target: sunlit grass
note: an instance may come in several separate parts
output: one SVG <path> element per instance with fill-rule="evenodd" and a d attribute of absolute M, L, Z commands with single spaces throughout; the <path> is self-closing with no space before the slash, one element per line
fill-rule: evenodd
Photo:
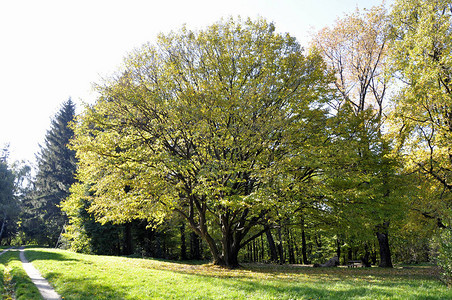
<path fill-rule="evenodd" d="M 5 266 L 2 262 L 0 265 L 0 295 L 4 295 L 5 293 L 4 279 L 5 273 Z"/>
<path fill-rule="evenodd" d="M 2 298 L 5 299 L 29 300 L 38 299 L 42 299 L 42 298 L 38 290 L 26 273 L 22 266 L 19 256 L 18 250 L 11 250 L 0 256 L 0 268 L 2 275 Z M 11 297 L 15 294 L 15 298 Z"/>
<path fill-rule="evenodd" d="M 26 256 L 56 288 L 65 299 L 428 299 L 452 299 L 452 292 L 437 279 L 437 270 L 433 267 L 418 267 L 410 269 L 351 269 L 341 268 L 327 269 L 244 264 L 242 269 L 234 270 L 227 270 L 210 265 L 196 265 L 145 259 L 82 255 L 60 250 L 34 248 L 26 250 Z"/>

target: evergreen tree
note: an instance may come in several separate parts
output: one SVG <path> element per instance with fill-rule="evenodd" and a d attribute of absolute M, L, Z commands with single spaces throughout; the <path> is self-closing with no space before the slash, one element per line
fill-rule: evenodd
<path fill-rule="evenodd" d="M 11 221 L 17 214 L 18 209 L 17 200 L 14 194 L 15 190 L 15 186 L 14 184 L 15 178 L 14 174 L 8 165 L 7 160 L 9 152 L 7 145 L 5 148 L 0 150 L 0 242 L 3 237 L 5 237 L 5 233 L 7 230 L 8 225 Z"/>
<path fill-rule="evenodd" d="M 37 156 L 37 172 L 35 180 L 35 186 L 33 194 L 31 198 L 31 204 L 35 211 L 35 215 L 30 224 L 34 229 L 34 237 L 39 242 L 54 246 L 67 219 L 59 207 L 60 202 L 69 195 L 69 188 L 75 182 L 74 175 L 76 168 L 76 163 L 75 152 L 67 147 L 68 144 L 73 135 L 73 131 L 68 125 L 74 119 L 75 113 L 75 104 L 70 99 L 62 104 L 61 108 L 52 121 L 50 130 L 47 132 L 44 145 L 40 147 L 40 151 Z"/>

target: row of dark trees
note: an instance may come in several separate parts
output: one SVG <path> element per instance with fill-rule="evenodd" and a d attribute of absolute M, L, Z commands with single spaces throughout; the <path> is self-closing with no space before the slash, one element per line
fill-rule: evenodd
<path fill-rule="evenodd" d="M 8 152 L 7 147 L 3 152 L 1 160 L 2 171 L 9 175 L 1 178 L 2 188 L 1 210 L 4 215 L 2 224 L 3 231 L 0 235 L 1 243 L 35 243 L 52 246 L 56 244 L 67 219 L 59 207 L 61 200 L 69 196 L 69 187 L 76 181 L 74 176 L 76 169 L 75 152 L 66 147 L 73 136 L 73 130 L 67 126 L 75 118 L 75 105 L 70 99 L 62 104 L 61 108 L 51 122 L 51 127 L 46 134 L 45 141 L 36 157 L 37 161 L 36 174 L 32 174 L 32 168 L 24 162 L 16 162 L 8 165 Z"/>

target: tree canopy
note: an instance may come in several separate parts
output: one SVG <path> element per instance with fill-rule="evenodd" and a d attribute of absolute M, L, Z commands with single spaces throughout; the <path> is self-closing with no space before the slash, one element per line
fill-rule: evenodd
<path fill-rule="evenodd" d="M 391 46 L 392 66 L 397 75 L 404 83 L 403 87 L 395 100 L 397 104 L 394 113 L 393 123 L 400 129 L 400 141 L 407 155 L 407 165 L 411 171 L 416 171 L 426 175 L 428 179 L 441 186 L 445 191 L 441 193 L 442 203 L 448 203 L 446 207 L 451 210 L 450 193 L 452 186 L 450 179 L 452 168 L 451 153 L 452 115 L 451 110 L 452 88 L 450 80 L 452 75 L 450 68 L 452 44 L 451 25 L 451 1 L 410 1 L 406 3 L 397 3 L 393 12 L 393 28 L 394 41 Z M 433 213 L 438 217 L 439 210 Z"/>
<path fill-rule="evenodd" d="M 229 19 L 215 24 L 202 31 L 194 32 L 182 27 L 180 31 L 160 36 L 156 45 L 146 44 L 127 58 L 123 72 L 99 88 L 101 96 L 95 105 L 86 109 L 78 121 L 73 146 L 80 161 L 79 180 L 90 184 L 94 194 L 91 209 L 104 221 L 122 221 L 136 218 L 159 219 L 172 209 L 186 219 L 192 229 L 206 241 L 216 263 L 236 267 L 238 251 L 254 237 L 249 235 L 250 229 L 269 216 L 271 210 L 285 203 L 271 191 L 271 181 L 278 179 L 280 165 L 286 159 L 305 159 L 305 152 L 302 147 L 291 153 L 290 146 L 295 142 L 310 140 L 315 120 L 321 113 L 320 106 L 327 96 L 326 91 L 327 77 L 320 57 L 314 53 L 306 55 L 293 37 L 276 33 L 274 25 L 262 19 L 253 22 Z M 215 230 L 220 233 L 221 252 L 214 235 Z"/>

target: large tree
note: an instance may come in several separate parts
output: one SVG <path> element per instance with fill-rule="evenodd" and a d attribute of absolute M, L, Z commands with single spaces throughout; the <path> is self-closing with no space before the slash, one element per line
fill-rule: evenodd
<path fill-rule="evenodd" d="M 93 193 L 91 209 L 101 221 L 125 222 L 135 218 L 155 219 L 164 218 L 167 211 L 175 211 L 185 218 L 192 230 L 207 242 L 215 264 L 237 267 L 239 250 L 265 230 L 250 233 L 254 227 L 271 216 L 268 212 L 283 208 L 289 199 L 283 200 L 272 192 L 270 179 L 282 175 L 278 168 L 283 158 L 289 159 L 290 145 L 295 141 L 308 141 L 312 132 L 312 126 L 303 126 L 319 115 L 319 103 L 324 100 L 327 80 L 321 59 L 317 54 L 305 55 L 293 36 L 275 32 L 274 25 L 262 20 L 244 22 L 230 19 L 215 24 L 202 31 L 191 31 L 185 28 L 167 35 L 160 35 L 156 45 L 146 44 L 127 58 L 123 72 L 99 88 L 101 96 L 95 105 L 87 107 L 77 123 L 76 134 L 73 144 L 80 161 L 78 176 L 81 181 L 90 185 Z M 302 148 L 294 156 L 306 155 Z"/>
<path fill-rule="evenodd" d="M 406 172 L 420 175 L 419 183 L 423 197 L 413 198 L 413 207 L 419 215 L 435 222 L 442 235 L 442 240 L 438 262 L 443 268 L 449 281 L 452 277 L 451 259 L 452 253 L 452 243 L 450 238 L 452 229 L 452 85 L 452 4 L 450 0 L 411 0 L 407 1 L 396 1 L 391 17 L 393 28 L 393 37 L 391 45 L 391 55 L 392 67 L 400 80 L 401 90 L 397 97 L 393 117 L 395 128 L 398 133 L 400 146 L 406 154 Z"/>
<path fill-rule="evenodd" d="M 367 224 L 367 230 L 373 231 L 377 238 L 380 246 L 380 267 L 392 267 L 388 235 L 391 221 L 394 217 L 393 212 L 399 210 L 398 206 L 395 184 L 396 160 L 390 158 L 390 144 L 383 135 L 383 127 L 385 123 L 385 108 L 388 104 L 387 94 L 389 82 L 387 71 L 388 25 L 386 13 L 384 7 L 375 7 L 363 13 L 357 11 L 341 19 L 331 28 L 325 28 L 318 33 L 313 44 L 320 52 L 326 63 L 336 76 L 334 83 L 338 96 L 336 102 L 331 102 L 331 110 L 334 115 L 331 135 L 329 171 L 329 177 L 332 188 L 331 198 L 339 213 L 346 213 L 344 217 L 346 223 L 358 225 L 362 232 L 365 227 L 361 224 Z"/>
<path fill-rule="evenodd" d="M 6 148 L 0 150 L 0 223 L 1 221 L 0 230 L 0 243 L 4 235 L 6 230 L 7 224 L 11 224 L 15 217 L 18 213 L 19 207 L 15 193 L 16 189 L 15 182 L 15 175 L 13 171 L 8 164 L 7 160 L 9 152 L 8 147 L 4 147 Z"/>
<path fill-rule="evenodd" d="M 397 1 L 392 13 L 393 35 L 393 41 L 391 47 L 392 66 L 401 81 L 401 90 L 397 98 L 393 118 L 396 128 L 400 133 L 400 144 L 403 148 L 407 159 L 406 167 L 409 171 L 422 173 L 428 181 L 437 181 L 432 186 L 442 185 L 443 192 L 438 193 L 441 205 L 435 205 L 435 209 L 425 209 L 424 214 L 438 220 L 439 227 L 452 226 L 446 220 L 450 217 L 449 212 L 452 206 L 451 198 L 452 184 L 451 178 L 452 172 L 452 38 L 451 30 L 452 6 L 451 1 L 413 1 Z"/>
<path fill-rule="evenodd" d="M 30 208 L 29 213 L 33 215 L 27 217 L 25 227 L 33 235 L 43 242 L 53 246 L 57 241 L 64 225 L 66 221 L 66 217 L 61 211 L 59 205 L 69 194 L 69 189 L 75 181 L 74 177 L 76 169 L 75 151 L 69 149 L 68 144 L 74 133 L 69 124 L 74 120 L 75 114 L 75 105 L 71 99 L 63 103 L 60 109 L 51 122 L 51 127 L 47 132 L 44 145 L 41 146 L 40 151 L 37 155 L 37 171 L 34 183 L 34 187 L 29 204 Z"/>
<path fill-rule="evenodd" d="M 336 77 L 334 85 L 339 95 L 336 103 L 332 102 L 334 110 L 338 110 L 346 104 L 350 106 L 355 115 L 360 115 L 366 110 L 372 110 L 371 118 L 379 118 L 382 123 L 383 110 L 387 101 L 387 93 L 389 78 L 386 73 L 388 34 L 388 27 L 386 11 L 383 7 L 374 7 L 364 12 L 357 11 L 337 20 L 334 26 L 322 29 L 313 40 L 313 46 L 318 49 L 328 66 L 334 73 Z"/>

